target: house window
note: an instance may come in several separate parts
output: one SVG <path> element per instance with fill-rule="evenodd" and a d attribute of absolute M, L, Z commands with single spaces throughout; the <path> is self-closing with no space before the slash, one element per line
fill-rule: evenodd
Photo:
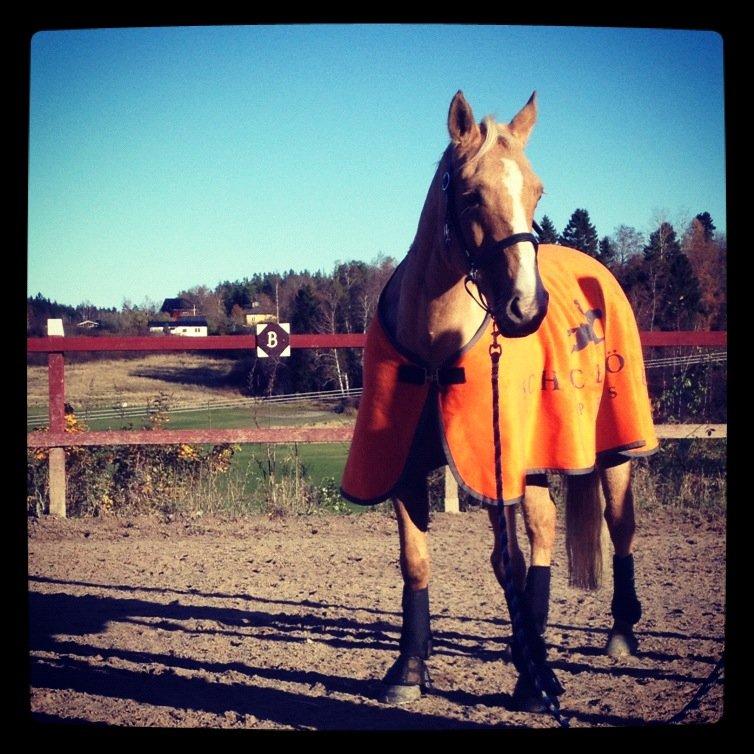
<path fill-rule="evenodd" d="M 200 328 L 196 327 L 194 331 L 198 333 L 199 331 L 200 333 Z"/>

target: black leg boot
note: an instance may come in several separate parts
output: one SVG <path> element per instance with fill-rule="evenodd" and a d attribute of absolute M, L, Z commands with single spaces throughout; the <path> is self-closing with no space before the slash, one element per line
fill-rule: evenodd
<path fill-rule="evenodd" d="M 534 645 L 539 655 L 534 659 L 539 663 L 545 662 L 546 650 L 544 639 L 549 608 L 550 578 L 551 570 L 549 566 L 531 566 L 528 570 L 525 589 L 522 596 L 528 629 L 538 637 L 538 641 Z M 545 712 L 547 708 L 539 694 L 521 657 L 521 649 L 513 642 L 512 649 L 514 664 L 520 673 L 514 690 L 513 701 L 514 708 L 520 711 L 535 712 Z M 547 689 L 551 695 L 561 695 L 564 690 L 555 677 L 551 675 L 551 686 Z"/>
<path fill-rule="evenodd" d="M 612 657 L 622 657 L 636 654 L 638 643 L 632 629 L 633 625 L 637 623 L 641 616 L 641 605 L 635 590 L 633 554 L 622 557 L 614 555 L 613 560 L 613 578 L 614 586 L 611 610 L 614 619 L 614 623 L 609 635 L 606 650 L 607 654 Z"/>
<path fill-rule="evenodd" d="M 383 680 L 383 689 L 379 700 L 392 704 L 404 704 L 418 699 L 426 689 L 431 688 L 431 680 L 424 661 L 430 656 L 432 640 L 430 628 L 430 620 L 428 588 L 413 591 L 404 585 L 402 602 L 403 620 L 400 642 L 400 655 Z"/>
<path fill-rule="evenodd" d="M 528 571 L 526 581 L 525 596 L 532 621 L 535 629 L 540 636 L 544 635 L 546 628 L 549 609 L 551 571 L 550 566 L 531 566 Z"/>

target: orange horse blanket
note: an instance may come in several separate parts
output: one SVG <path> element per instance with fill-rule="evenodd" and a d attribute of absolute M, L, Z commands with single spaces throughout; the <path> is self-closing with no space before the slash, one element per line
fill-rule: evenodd
<path fill-rule="evenodd" d="M 582 252 L 562 246 L 541 244 L 538 257 L 540 274 L 550 297 L 548 312 L 538 331 L 524 338 L 498 338 L 502 346 L 499 374 L 500 431 L 502 443 L 503 494 L 505 504 L 519 502 L 524 493 L 526 474 L 552 472 L 579 474 L 591 472 L 600 454 L 647 455 L 657 450 L 638 331 L 632 310 L 618 282 L 603 265 Z M 431 382 L 413 383 L 399 380 L 399 370 L 427 366 L 393 343 L 377 315 L 368 331 L 364 359 L 364 386 L 352 442 L 341 485 L 343 496 L 357 503 L 374 504 L 391 497 L 404 472 Z M 494 468 L 490 345 L 492 341 L 492 320 L 488 317 L 473 340 L 442 366 L 462 368 L 464 382 L 440 385 L 432 392 L 438 402 L 439 431 L 446 459 L 460 487 L 482 503 L 497 504 Z"/>

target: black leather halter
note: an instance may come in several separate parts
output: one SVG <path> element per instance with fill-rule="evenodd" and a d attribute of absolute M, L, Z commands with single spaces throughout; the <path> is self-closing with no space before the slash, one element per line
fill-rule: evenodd
<path fill-rule="evenodd" d="M 450 170 L 443 174 L 441 187 L 446 196 L 446 215 L 444 227 L 444 241 L 446 248 L 450 246 L 452 239 L 451 232 L 456 235 L 464 251 L 469 269 L 469 277 L 475 281 L 479 270 L 483 269 L 491 264 L 499 252 L 517 243 L 524 242 L 531 242 L 537 254 L 539 243 L 538 238 L 531 233 L 517 233 L 490 244 L 481 249 L 476 249 L 474 253 L 470 251 L 457 216 L 456 211 Z M 534 220 L 531 226 L 541 236 L 542 230 Z"/>

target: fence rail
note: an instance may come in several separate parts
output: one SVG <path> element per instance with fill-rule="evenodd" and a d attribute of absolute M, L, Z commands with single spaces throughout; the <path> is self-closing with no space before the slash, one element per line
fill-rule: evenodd
<path fill-rule="evenodd" d="M 301 393 L 205 400 L 178 403 L 169 407 L 166 412 L 170 414 L 188 413 L 226 409 L 240 409 L 257 410 L 269 405 L 292 405 L 313 401 L 332 401 L 361 396 L 362 388 L 351 388 L 344 390 L 339 389 Z M 94 420 L 123 419 L 147 416 L 156 410 L 151 402 L 146 403 L 130 403 L 126 405 L 107 405 L 82 409 L 77 413 L 86 421 Z M 45 425 L 48 421 L 47 413 L 27 414 L 27 427 L 36 427 Z"/>
<path fill-rule="evenodd" d="M 205 350 L 254 350 L 257 346 L 256 334 L 199 337 L 169 336 L 162 335 L 125 337 L 85 336 L 68 338 L 57 336 L 27 338 L 27 352 L 41 352 L 160 351 L 176 350 L 183 351 Z M 727 331 L 641 331 L 641 344 L 646 347 L 680 346 L 727 347 Z M 290 334 L 291 348 L 364 348 L 366 340 L 366 333 L 341 333 L 337 334 Z"/>
<path fill-rule="evenodd" d="M 144 337 L 77 337 L 69 338 L 54 336 L 27 339 L 27 352 L 48 354 L 49 410 L 47 431 L 27 433 L 27 446 L 48 448 L 50 513 L 62 517 L 66 515 L 66 495 L 65 447 L 91 445 L 230 443 L 346 442 L 351 438 L 353 427 L 322 427 L 318 428 L 282 427 L 251 429 L 174 430 L 146 431 L 135 430 L 65 433 L 65 396 L 64 353 L 87 351 L 185 351 L 251 350 L 257 347 L 256 335 L 191 338 L 164 335 Z M 692 332 L 640 332 L 642 345 L 646 347 L 678 346 L 727 347 L 727 333 L 722 331 L 696 331 Z M 367 337 L 363 334 L 291 334 L 290 348 L 363 348 Z M 723 425 L 701 425 L 701 436 L 723 436 Z"/>
<path fill-rule="evenodd" d="M 204 412 L 226 409 L 247 409 L 251 411 L 271 405 L 292 405 L 314 401 L 334 401 L 346 398 L 359 398 L 362 393 L 362 388 L 352 388 L 343 390 L 337 389 L 301 393 L 203 400 L 176 403 L 167 409 L 167 413 L 174 414 Z M 148 416 L 156 410 L 151 402 L 103 405 L 80 409 L 79 414 L 86 421 L 116 419 L 125 419 Z M 727 350 L 690 354 L 688 355 L 653 358 L 644 360 L 646 370 L 667 367 L 682 367 L 700 364 L 716 365 L 727 362 Z M 31 428 L 43 426 L 48 422 L 48 413 L 27 414 L 27 427 Z"/>
<path fill-rule="evenodd" d="M 62 432 L 42 432 L 29 434 L 28 447 L 41 448 L 54 448 L 60 446 L 164 445 L 181 444 L 235 444 L 254 443 L 269 444 L 350 442 L 354 431 L 354 424 L 333 427 L 285 427 L 226 429 L 209 429 L 101 431 L 69 433 Z M 727 424 L 674 424 L 654 425 L 659 439 L 719 439 L 727 437 Z"/>

